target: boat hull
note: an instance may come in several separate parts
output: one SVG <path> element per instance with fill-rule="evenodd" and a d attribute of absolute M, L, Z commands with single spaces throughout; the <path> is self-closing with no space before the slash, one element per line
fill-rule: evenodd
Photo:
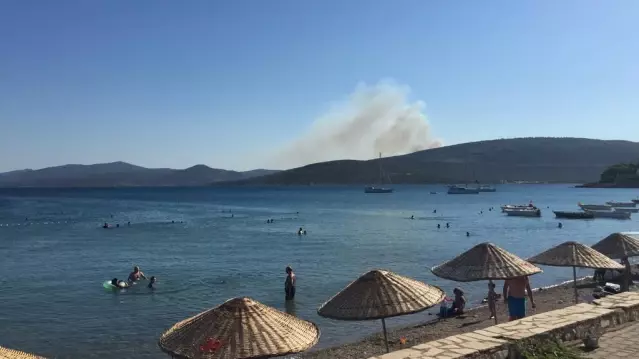
<path fill-rule="evenodd" d="M 448 190 L 447 194 L 478 194 L 480 190 L 474 189 L 472 189 L 464 187 L 451 186 Z"/>
<path fill-rule="evenodd" d="M 606 204 L 611 206 L 612 207 L 616 208 L 617 207 L 636 207 L 637 203 L 633 202 L 606 202 Z"/>
<path fill-rule="evenodd" d="M 480 192 L 496 192 L 496 188 L 490 187 L 480 187 L 476 189 Z"/>
<path fill-rule="evenodd" d="M 507 209 L 503 211 L 509 216 L 520 217 L 541 217 L 541 210 L 537 209 L 533 210 L 515 209 Z"/>
<path fill-rule="evenodd" d="M 366 187 L 364 190 L 365 193 L 393 193 L 393 189 L 389 188 L 373 187 Z"/>
<path fill-rule="evenodd" d="M 589 205 L 579 204 L 579 207 L 583 210 L 609 210 L 613 207 L 612 206 L 608 205 Z"/>
<path fill-rule="evenodd" d="M 557 211 L 553 211 L 554 215 L 555 213 L 556 218 L 571 219 L 593 219 L 595 218 L 594 214 L 591 213 L 593 212 L 571 212 Z"/>
<path fill-rule="evenodd" d="M 606 211 L 586 211 L 586 213 L 590 213 L 594 215 L 594 218 L 600 218 L 617 219 L 626 220 L 631 219 L 631 213 L 629 212 Z"/>
<path fill-rule="evenodd" d="M 619 208 L 615 208 L 615 212 L 619 212 L 634 213 L 639 213 L 639 208 L 629 208 L 617 207 Z"/>

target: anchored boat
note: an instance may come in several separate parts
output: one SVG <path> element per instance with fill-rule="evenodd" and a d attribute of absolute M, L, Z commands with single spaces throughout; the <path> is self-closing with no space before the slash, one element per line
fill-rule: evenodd
<path fill-rule="evenodd" d="M 383 171 L 381 158 L 382 154 L 380 152 L 378 161 L 379 163 L 379 185 L 377 186 L 374 185 L 365 187 L 364 190 L 365 193 L 392 193 L 393 189 L 389 187 L 383 187 L 384 177 L 384 171 Z M 390 183 L 390 178 L 389 181 Z"/>
<path fill-rule="evenodd" d="M 553 211 L 554 215 L 555 213 L 556 218 L 573 219 L 594 219 L 595 215 L 591 212 L 582 212 L 560 211 Z"/>

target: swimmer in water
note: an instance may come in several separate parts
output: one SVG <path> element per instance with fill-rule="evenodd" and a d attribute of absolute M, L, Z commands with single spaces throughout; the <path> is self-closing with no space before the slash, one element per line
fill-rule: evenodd
<path fill-rule="evenodd" d="M 132 283 L 137 281 L 141 279 L 139 278 L 146 279 L 147 279 L 144 274 L 145 273 L 141 272 L 138 266 L 136 266 L 133 268 L 133 272 L 131 272 L 128 278 L 128 282 Z"/>
<path fill-rule="evenodd" d="M 301 226 L 298 231 L 298 235 L 302 235 L 303 233 L 303 229 Z"/>
<path fill-rule="evenodd" d="M 410 219 L 413 220 L 414 219 L 414 215 L 411 215 Z"/>
<path fill-rule="evenodd" d="M 110 228 L 109 227 L 108 223 L 105 222 L 103 226 L 102 227 L 102 228 L 106 229 Z"/>
<path fill-rule="evenodd" d="M 560 222 L 559 221 L 558 228 L 563 228 L 563 224 Z"/>
<path fill-rule="evenodd" d="M 148 288 L 153 289 L 155 289 L 153 285 L 157 282 L 157 280 L 155 276 L 151 276 L 153 277 L 150 277 L 150 282 L 149 280 Z"/>
<path fill-rule="evenodd" d="M 468 232 L 466 232 L 466 236 L 469 237 L 470 235 L 470 233 Z"/>
<path fill-rule="evenodd" d="M 437 224 L 437 228 L 440 229 L 441 227 L 441 225 L 439 224 Z"/>
<path fill-rule="evenodd" d="M 124 282 L 125 281 L 120 281 L 116 278 L 113 278 L 111 282 L 112 285 L 119 288 L 124 288 L 128 287 L 128 283 Z"/>
<path fill-rule="evenodd" d="M 446 228 L 450 228 L 450 224 L 448 223 L 446 223 Z"/>

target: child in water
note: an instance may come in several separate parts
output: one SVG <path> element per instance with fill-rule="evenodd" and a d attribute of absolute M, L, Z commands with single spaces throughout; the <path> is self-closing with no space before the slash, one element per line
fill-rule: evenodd
<path fill-rule="evenodd" d="M 491 279 L 488 284 L 488 297 L 487 295 L 489 305 L 490 315 L 491 313 L 490 319 L 492 319 L 496 317 L 496 303 L 497 297 L 495 291 L 495 284 L 494 284 Z"/>
<path fill-rule="evenodd" d="M 153 285 L 157 282 L 155 281 L 157 281 L 155 276 L 151 276 L 150 279 L 148 286 L 148 288 L 153 289 L 155 289 Z"/>

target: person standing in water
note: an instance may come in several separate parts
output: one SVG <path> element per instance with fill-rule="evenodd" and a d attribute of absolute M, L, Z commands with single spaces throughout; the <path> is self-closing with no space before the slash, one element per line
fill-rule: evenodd
<path fill-rule="evenodd" d="M 527 276 L 523 276 L 521 277 L 513 278 L 505 280 L 503 288 L 503 295 L 505 304 L 507 304 L 509 312 L 509 320 L 515 320 L 524 318 L 526 315 L 526 293 L 527 293 L 533 309 L 536 307 L 534 301 L 531 287 Z"/>
<path fill-rule="evenodd" d="M 138 266 L 136 266 L 133 268 L 133 272 L 131 272 L 128 278 L 128 281 L 132 283 L 137 281 L 141 279 L 139 278 L 146 279 L 147 279 L 144 274 L 145 273 L 141 272 Z"/>
<path fill-rule="evenodd" d="M 296 276 L 290 266 L 287 266 L 285 272 L 286 270 L 287 276 L 285 282 L 285 291 L 286 299 L 287 301 L 292 300 L 293 300 L 295 296 L 296 286 Z"/>

